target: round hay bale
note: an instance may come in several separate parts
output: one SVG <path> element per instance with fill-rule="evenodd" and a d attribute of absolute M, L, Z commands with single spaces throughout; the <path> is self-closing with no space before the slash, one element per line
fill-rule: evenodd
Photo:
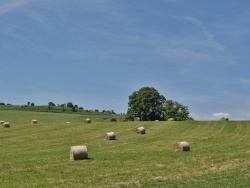
<path fill-rule="evenodd" d="M 109 132 L 107 133 L 106 134 L 106 139 L 109 140 L 116 140 L 116 136 L 114 132 Z"/>
<path fill-rule="evenodd" d="M 169 118 L 168 121 L 174 121 L 174 118 Z"/>
<path fill-rule="evenodd" d="M 136 129 L 136 133 L 139 134 L 145 134 L 146 132 L 145 128 L 144 127 L 140 127 Z"/>
<path fill-rule="evenodd" d="M 135 116 L 134 121 L 140 121 L 140 117 L 136 117 Z"/>
<path fill-rule="evenodd" d="M 10 127 L 10 123 L 9 122 L 5 122 L 1 125 L 5 128 L 9 128 Z"/>
<path fill-rule="evenodd" d="M 0 120 L 0 124 L 3 124 L 5 122 L 2 120 Z"/>
<path fill-rule="evenodd" d="M 32 120 L 31 121 L 32 124 L 37 124 L 39 122 L 35 119 L 34 119 Z"/>
<path fill-rule="evenodd" d="M 174 150 L 175 152 L 180 151 L 190 151 L 190 147 L 188 143 L 186 141 L 182 141 L 180 142 L 176 142 L 178 143 L 174 144 Z"/>
<path fill-rule="evenodd" d="M 70 159 L 73 160 L 77 160 L 88 159 L 87 147 L 84 145 L 82 146 L 71 146 L 70 149 Z"/>
<path fill-rule="evenodd" d="M 87 123 L 91 123 L 91 119 L 90 118 L 86 118 L 84 122 Z"/>

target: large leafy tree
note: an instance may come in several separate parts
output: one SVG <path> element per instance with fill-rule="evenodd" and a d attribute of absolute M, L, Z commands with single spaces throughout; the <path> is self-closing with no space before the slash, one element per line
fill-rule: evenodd
<path fill-rule="evenodd" d="M 50 102 L 49 101 L 48 106 L 54 106 L 56 105 L 52 102 Z"/>
<path fill-rule="evenodd" d="M 182 104 L 172 100 L 167 100 L 165 104 L 165 119 L 167 120 L 171 118 L 176 121 L 181 121 L 190 119 L 189 114 L 188 107 L 183 105 Z"/>
<path fill-rule="evenodd" d="M 73 107 L 73 103 L 72 102 L 68 102 L 67 105 L 67 107 L 71 107 L 72 108 Z"/>
<path fill-rule="evenodd" d="M 134 117 L 141 117 L 139 118 L 143 121 L 151 120 L 149 121 L 156 120 L 163 120 L 164 118 L 164 103 L 166 102 L 166 98 L 158 92 L 155 88 L 151 87 L 144 87 L 137 91 L 133 92 L 129 97 L 128 108 L 127 115 L 127 119 L 131 119 L 130 120 L 134 119 Z"/>

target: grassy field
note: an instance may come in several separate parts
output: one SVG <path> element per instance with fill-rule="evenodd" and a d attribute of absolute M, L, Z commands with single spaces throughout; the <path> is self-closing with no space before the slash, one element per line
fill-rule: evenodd
<path fill-rule="evenodd" d="M 9 121 L 11 125 L 9 129 L 0 127 L 0 187 L 61 187 L 91 187 L 95 188 L 110 187 L 144 187 L 148 188 L 157 187 L 186 187 L 190 188 L 231 187 L 250 187 L 250 121 L 216 121 L 206 122 L 202 121 L 168 122 L 101 122 L 96 119 L 90 124 L 83 123 L 85 116 L 78 114 L 46 113 L 0 110 L 0 120 Z M 88 149 L 89 160 L 70 161 L 69 156 L 70 145 L 86 145 Z M 173 144 L 183 140 L 188 141 L 191 147 L 191 152 L 173 152 Z M 105 140 L 104 134 L 110 131 L 115 131 L 118 140 L 110 141 Z M 146 130 L 146 135 L 137 135 L 134 130 L 140 126 L 144 126 Z M 31 124 L 31 119 L 37 119 L 39 124 Z M 67 120 L 71 124 L 65 124 Z"/>

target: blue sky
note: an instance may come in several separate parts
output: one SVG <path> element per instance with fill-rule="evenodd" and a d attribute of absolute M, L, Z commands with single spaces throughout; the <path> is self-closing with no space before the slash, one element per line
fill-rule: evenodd
<path fill-rule="evenodd" d="M 145 86 L 153 87 L 168 99 L 180 102 L 189 108 L 190 116 L 198 120 L 212 120 L 217 119 L 224 115 L 236 120 L 242 120 L 250 119 L 250 76 L 249 72 L 250 46 L 250 0 L 226 0 L 222 1 L 214 0 L 204 1 L 192 0 L 68 0 L 0 0 L 0 66 L 1 76 L 0 83 L 1 87 L 0 102 L 23 105 L 33 101 L 37 105 L 52 103 L 59 104 L 70 102 L 86 109 L 113 110 L 117 113 L 126 113 L 128 106 L 128 97 L 134 92 Z"/>

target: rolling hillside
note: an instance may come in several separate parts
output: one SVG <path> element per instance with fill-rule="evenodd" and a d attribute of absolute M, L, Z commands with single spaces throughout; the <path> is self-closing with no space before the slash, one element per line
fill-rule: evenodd
<path fill-rule="evenodd" d="M 83 123 L 85 116 L 80 114 L 29 112 L 6 110 L 0 110 L 0 120 L 10 121 L 10 128 L 0 128 L 0 187 L 7 187 L 132 187 L 200 187 L 250 187 L 250 121 L 213 121 L 209 122 L 201 121 L 169 122 L 114 122 L 93 120 L 90 124 Z M 89 159 L 73 161 L 69 160 L 69 148 L 75 145 L 87 145 Z M 173 144 L 183 140 L 187 141 L 191 148 L 191 152 L 173 152 Z M 105 132 L 115 131 L 117 139 L 113 141 L 105 140 Z M 140 126 L 145 127 L 146 131 L 145 135 L 136 134 L 135 129 Z M 37 119 L 39 124 L 31 124 L 31 119 Z"/>

